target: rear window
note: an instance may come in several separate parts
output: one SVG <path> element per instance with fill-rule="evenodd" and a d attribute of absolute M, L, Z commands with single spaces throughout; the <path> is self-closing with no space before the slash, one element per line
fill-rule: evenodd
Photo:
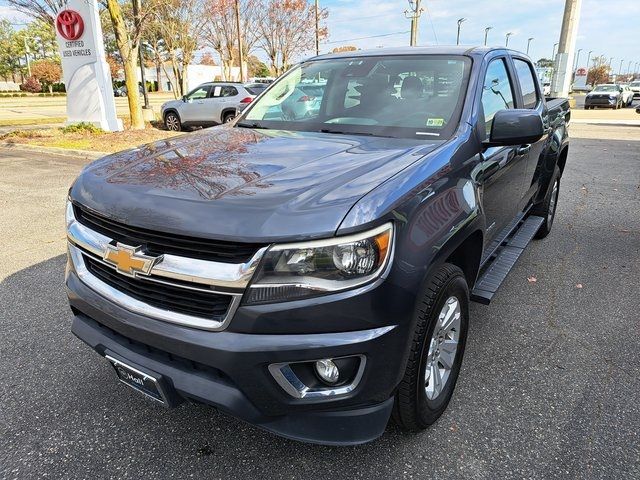
<path fill-rule="evenodd" d="M 524 108 L 533 109 L 537 105 L 538 99 L 535 84 L 535 78 L 531 69 L 528 63 L 522 60 L 514 59 L 514 63 L 516 70 L 516 72 L 520 85 L 524 102 Z"/>

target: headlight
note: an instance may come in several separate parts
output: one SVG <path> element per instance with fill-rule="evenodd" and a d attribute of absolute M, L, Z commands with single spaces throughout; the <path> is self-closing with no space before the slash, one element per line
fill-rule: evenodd
<path fill-rule="evenodd" d="M 616 97 L 616 95 L 609 95 L 609 99 L 615 99 Z"/>
<path fill-rule="evenodd" d="M 255 279 L 245 298 L 245 304 L 253 304 L 291 300 L 349 289 L 372 281 L 383 273 L 392 256 L 393 225 L 389 223 L 374 229 L 357 234 L 323 240 L 288 244 L 274 245 L 265 253 L 260 270 L 256 274 Z"/>
<path fill-rule="evenodd" d="M 65 218 L 65 223 L 67 230 L 71 224 L 75 221 L 75 216 L 73 211 L 73 207 L 72 203 L 68 197 L 66 201 Z"/>

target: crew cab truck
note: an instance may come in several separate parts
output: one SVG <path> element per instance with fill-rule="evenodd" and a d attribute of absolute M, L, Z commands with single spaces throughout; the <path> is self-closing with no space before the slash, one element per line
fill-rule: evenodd
<path fill-rule="evenodd" d="M 421 430 L 440 417 L 452 396 L 461 367 L 469 323 L 469 301 L 489 303 L 508 272 L 533 237 L 544 238 L 552 228 L 568 147 L 569 108 L 566 99 L 545 100 L 530 59 L 515 51 L 491 48 L 433 47 L 348 52 L 316 57 L 297 65 L 270 86 L 233 123 L 106 156 L 85 168 L 70 188 L 66 213 L 68 237 L 67 290 L 73 315 L 72 332 L 112 364 L 119 379 L 161 405 L 174 406 L 186 400 L 205 403 L 279 435 L 307 442 L 342 445 L 369 442 L 382 434 L 391 416 L 403 429 Z M 314 84 L 316 108 L 284 113 L 280 105 L 306 84 Z"/>

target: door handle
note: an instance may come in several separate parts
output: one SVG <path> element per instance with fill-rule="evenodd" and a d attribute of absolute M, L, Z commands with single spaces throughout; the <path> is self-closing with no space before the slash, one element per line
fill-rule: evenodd
<path fill-rule="evenodd" d="M 520 156 L 520 155 L 524 155 L 528 154 L 531 148 L 531 145 L 525 145 L 518 147 L 516 150 L 516 154 Z"/>
<path fill-rule="evenodd" d="M 500 169 L 500 164 L 498 162 L 494 162 L 489 165 L 481 170 L 478 175 L 477 178 L 478 181 L 485 181 Z"/>

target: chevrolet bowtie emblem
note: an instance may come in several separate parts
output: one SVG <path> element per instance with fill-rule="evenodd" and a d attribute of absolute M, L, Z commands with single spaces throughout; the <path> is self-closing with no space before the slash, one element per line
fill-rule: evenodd
<path fill-rule="evenodd" d="M 116 246 L 108 245 L 103 257 L 104 261 L 116 267 L 117 271 L 128 276 L 145 275 L 149 275 L 153 266 L 161 260 L 163 256 L 155 257 L 146 255 L 140 252 L 141 247 L 131 247 L 117 242 Z"/>

